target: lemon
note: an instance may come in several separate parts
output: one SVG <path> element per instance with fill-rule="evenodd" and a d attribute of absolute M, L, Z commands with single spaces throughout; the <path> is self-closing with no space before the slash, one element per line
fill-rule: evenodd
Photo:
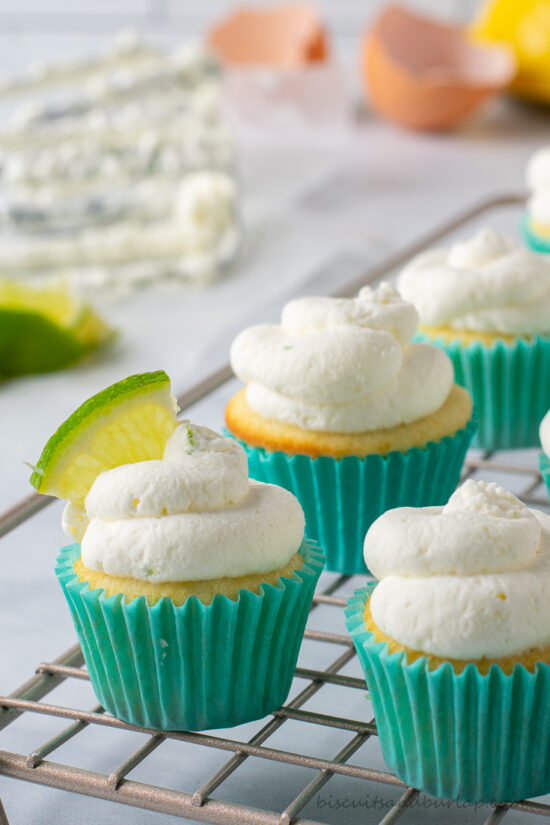
<path fill-rule="evenodd" d="M 4 377 L 55 370 L 74 362 L 112 337 L 114 333 L 88 305 L 82 303 L 62 286 L 38 288 L 8 280 L 0 280 L 0 377 Z"/>
<path fill-rule="evenodd" d="M 547 0 L 486 0 L 471 28 L 471 33 L 474 39 L 482 42 L 487 41 L 499 44 L 507 44 L 515 54 L 517 65 L 517 74 L 509 88 L 515 95 L 543 103 L 550 103 L 550 6 Z"/>
<path fill-rule="evenodd" d="M 124 464 L 162 458 L 165 444 L 177 425 L 177 403 L 171 393 L 170 380 L 164 371 L 158 371 L 131 376 L 103 390 L 86 401 L 67 419 L 51 437 L 44 448 L 30 480 L 36 491 L 71 501 L 74 505 L 82 509 L 86 495 L 98 474 L 105 470 Z"/>

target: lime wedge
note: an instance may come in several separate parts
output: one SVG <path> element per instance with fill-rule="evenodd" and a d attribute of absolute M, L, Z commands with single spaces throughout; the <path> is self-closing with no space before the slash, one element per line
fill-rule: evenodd
<path fill-rule="evenodd" d="M 30 481 L 36 491 L 71 501 L 75 506 L 82 508 L 87 493 L 98 474 L 105 470 L 124 464 L 162 458 L 165 444 L 177 425 L 177 403 L 171 393 L 170 380 L 163 370 L 131 376 L 103 390 L 86 401 L 64 422 L 48 441 L 32 474 Z"/>
<path fill-rule="evenodd" d="M 0 281 L 0 378 L 54 370 L 72 363 L 113 336 L 113 332 L 89 306 L 82 303 L 62 286 L 38 288 L 8 280 Z"/>

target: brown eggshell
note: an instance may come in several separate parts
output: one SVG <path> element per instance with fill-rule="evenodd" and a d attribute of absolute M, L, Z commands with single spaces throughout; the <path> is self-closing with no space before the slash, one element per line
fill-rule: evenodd
<path fill-rule="evenodd" d="M 245 64 L 279 66 L 291 66 L 327 60 L 328 54 L 328 44 L 325 30 L 314 8 L 308 5 L 299 3 L 262 8 L 248 8 L 244 7 L 236 9 L 218 24 L 211 28 L 207 35 L 207 41 L 211 48 L 228 64 Z"/>
<path fill-rule="evenodd" d="M 366 35 L 362 45 L 362 64 L 364 80 L 372 106 L 382 115 L 407 128 L 422 130 L 442 130 L 454 126 L 469 115 L 484 101 L 507 86 L 515 75 L 515 59 L 506 47 L 476 45 L 468 41 L 465 31 L 460 27 L 448 25 L 414 14 L 399 6 L 390 6 L 384 10 Z"/>

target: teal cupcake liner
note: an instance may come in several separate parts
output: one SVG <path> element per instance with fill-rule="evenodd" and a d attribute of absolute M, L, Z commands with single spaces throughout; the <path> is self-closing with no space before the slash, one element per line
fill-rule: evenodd
<path fill-rule="evenodd" d="M 90 590 L 87 582 L 79 582 L 72 566 L 80 554 L 80 544 L 63 547 L 57 560 L 56 573 L 70 608 L 94 691 L 100 703 L 116 717 L 136 725 L 164 730 L 199 730 L 232 726 L 260 718 L 279 708 L 288 695 L 316 583 L 323 567 L 324 554 L 315 543 L 305 540 L 300 550 L 305 563 L 289 577 L 281 577 L 275 585 L 263 584 L 260 595 L 242 588 L 236 601 L 218 593 L 207 607 L 194 595 L 181 606 L 175 606 L 168 597 L 150 607 L 143 595 L 128 602 L 121 593 L 106 598 L 104 589 Z"/>
<path fill-rule="evenodd" d="M 550 238 L 546 238 L 538 234 L 531 228 L 529 214 L 525 212 L 522 218 L 520 227 L 523 238 L 527 246 L 538 253 L 550 254 Z"/>
<path fill-rule="evenodd" d="M 539 456 L 539 466 L 542 477 L 547 489 L 550 498 L 550 460 L 543 452 Z"/>
<path fill-rule="evenodd" d="M 412 448 L 405 453 L 393 451 L 385 455 L 347 456 L 340 459 L 321 457 L 314 459 L 304 455 L 293 455 L 251 446 L 240 440 L 246 452 L 250 478 L 282 486 L 297 496 L 305 513 L 307 533 L 325 549 L 328 570 L 349 574 L 368 573 L 363 557 L 363 541 L 368 528 L 386 510 L 402 506 L 444 505 L 457 486 L 465 455 L 476 428 L 475 417 L 464 428 L 436 442 L 429 442 L 422 448 Z"/>
<path fill-rule="evenodd" d="M 430 672 L 426 656 L 409 665 L 403 651 L 390 654 L 386 642 L 378 642 L 366 628 L 363 615 L 365 606 L 375 585 L 357 590 L 347 603 L 346 623 L 355 645 L 368 685 L 383 756 L 389 768 L 407 784 L 433 796 L 467 802 L 485 802 L 494 804 L 536 796 L 550 792 L 550 712 L 550 666 L 539 662 L 532 673 L 518 663 L 508 676 L 495 664 L 486 675 L 481 675 L 474 664 L 468 663 L 461 674 L 456 674 L 449 662 Z"/>
<path fill-rule="evenodd" d="M 421 335 L 417 339 L 428 341 L 444 350 L 453 362 L 456 382 L 466 388 L 471 394 L 478 413 L 478 431 L 472 445 L 489 450 L 523 448 L 539 445 L 538 429 L 541 420 L 550 407 L 550 338 L 539 336 L 529 339 L 518 339 L 511 344 L 499 339 L 489 347 L 478 341 L 465 346 L 458 341 L 447 342 L 440 338 L 431 338 Z"/>

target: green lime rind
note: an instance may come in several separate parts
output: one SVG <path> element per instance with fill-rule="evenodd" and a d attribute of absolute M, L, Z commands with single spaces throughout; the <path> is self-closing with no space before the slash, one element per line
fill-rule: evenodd
<path fill-rule="evenodd" d="M 8 378 L 23 375 L 53 371 L 70 365 L 113 337 L 113 331 L 99 321 L 96 325 L 98 339 L 83 334 L 76 328 L 60 326 L 43 314 L 22 309 L 0 308 L 0 378 Z"/>
<path fill-rule="evenodd" d="M 63 452 L 74 447 L 75 441 L 101 417 L 110 415 L 116 407 L 126 404 L 134 398 L 165 389 L 170 393 L 170 379 L 163 370 L 130 376 L 106 388 L 88 399 L 79 407 L 72 414 L 49 439 L 45 446 L 30 478 L 31 485 L 40 493 L 48 494 L 48 467 L 54 468 Z"/>
<path fill-rule="evenodd" d="M 59 326 L 40 313 L 31 313 L 25 310 L 9 310 L 3 309 L 0 316 L 0 376 L 9 377 L 33 373 L 45 372 L 58 369 L 80 359 L 90 348 L 77 339 L 67 330 Z"/>

